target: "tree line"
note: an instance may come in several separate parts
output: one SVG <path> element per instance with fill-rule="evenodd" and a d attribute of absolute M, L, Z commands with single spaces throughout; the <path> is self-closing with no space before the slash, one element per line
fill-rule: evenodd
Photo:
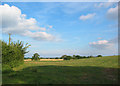
<path fill-rule="evenodd" d="M 95 56 L 86 56 L 74 55 L 72 56 L 68 55 L 64 55 L 60 57 L 50 58 L 45 58 L 39 57 L 41 56 L 37 53 L 33 54 L 33 55 L 31 59 L 34 60 L 47 59 L 62 59 L 66 60 L 75 59 L 80 59 L 89 58 L 93 58 Z M 98 55 L 95 57 L 102 57 L 102 55 Z M 30 58 L 29 57 L 29 59 L 30 59 Z"/>

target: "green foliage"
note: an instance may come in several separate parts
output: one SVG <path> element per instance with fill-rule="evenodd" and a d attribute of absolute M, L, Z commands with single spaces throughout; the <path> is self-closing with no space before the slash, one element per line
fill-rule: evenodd
<path fill-rule="evenodd" d="M 76 55 L 70 56 L 64 55 L 59 58 L 61 59 L 67 60 L 74 59 L 82 59 L 89 58 L 93 58 L 94 56 L 90 55 L 92 56 L 84 56 Z M 102 55 L 97 55 L 99 56 L 95 56 L 97 57 L 102 57 Z"/>
<path fill-rule="evenodd" d="M 0 63 L 2 63 L 2 41 L 0 39 Z"/>
<path fill-rule="evenodd" d="M 29 52 L 28 50 L 27 52 L 27 48 L 30 48 L 28 47 L 32 45 L 28 45 L 28 43 L 25 44 L 25 47 L 23 42 L 18 40 L 16 43 L 13 43 L 13 42 L 9 45 L 16 47 L 20 49 L 23 55 Z"/>
<path fill-rule="evenodd" d="M 36 53 L 32 56 L 32 60 L 39 60 L 40 59 L 39 56 L 41 56 L 37 53 Z"/>
<path fill-rule="evenodd" d="M 98 55 L 97 57 L 102 57 L 102 55 Z"/>
<path fill-rule="evenodd" d="M 59 59 L 57 56 L 55 59 Z"/>
<path fill-rule="evenodd" d="M 82 57 L 80 55 L 76 55 L 75 57 L 76 59 L 80 59 Z"/>
<path fill-rule="evenodd" d="M 14 70 L 8 65 L 4 64 L 3 66 L 2 64 L 2 73 L 8 73 Z"/>
<path fill-rule="evenodd" d="M 40 57 L 40 59 L 45 59 L 42 57 Z"/>
<path fill-rule="evenodd" d="M 32 59 L 29 57 L 27 58 L 23 58 L 26 59 Z"/>
<path fill-rule="evenodd" d="M 73 55 L 72 59 L 76 59 L 76 57 L 77 56 Z"/>
<path fill-rule="evenodd" d="M 65 60 L 69 60 L 72 59 L 72 56 L 63 55 L 61 58 Z"/>
<path fill-rule="evenodd" d="M 7 42 L 2 41 L 2 65 L 5 71 L 5 68 L 7 70 L 14 67 L 18 66 L 24 62 L 24 54 L 27 53 L 26 50 L 29 46 L 25 46 L 24 48 L 22 41 L 20 42 L 15 43 L 11 42 L 10 44 L 5 43 Z M 8 66 L 10 67 L 7 67 Z"/>

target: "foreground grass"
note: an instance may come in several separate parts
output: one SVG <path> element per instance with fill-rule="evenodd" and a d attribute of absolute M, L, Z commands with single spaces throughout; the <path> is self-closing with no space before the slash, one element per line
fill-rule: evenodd
<path fill-rule="evenodd" d="M 50 61 L 37 61 L 31 62 L 33 61 L 27 62 L 26 62 L 22 65 L 18 67 L 13 69 L 14 71 L 3 73 L 3 84 L 113 84 L 117 83 L 118 69 L 118 57 L 116 56 L 108 56 L 104 57 L 95 58 L 81 59 L 77 60 L 63 61 L 52 61 L 54 62 Z"/>

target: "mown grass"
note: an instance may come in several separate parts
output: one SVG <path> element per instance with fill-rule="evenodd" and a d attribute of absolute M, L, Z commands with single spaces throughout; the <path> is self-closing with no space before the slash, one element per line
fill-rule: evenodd
<path fill-rule="evenodd" d="M 118 56 L 107 56 L 103 57 L 92 58 L 84 59 L 75 60 L 61 61 L 41 61 L 33 61 L 26 62 L 22 65 L 16 68 L 13 68 L 13 71 L 5 73 L 3 73 L 3 84 L 116 84 L 118 80 L 117 81 L 118 77 Z"/>

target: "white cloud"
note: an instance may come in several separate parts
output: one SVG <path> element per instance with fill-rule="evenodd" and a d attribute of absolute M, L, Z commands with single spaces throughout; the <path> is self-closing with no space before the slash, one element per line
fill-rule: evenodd
<path fill-rule="evenodd" d="M 36 40 L 42 40 L 51 41 L 56 40 L 56 37 L 51 34 L 46 33 L 48 32 L 42 32 L 47 30 L 45 29 L 47 28 L 41 27 L 40 28 L 37 24 L 37 23 L 36 19 L 32 18 L 27 19 L 25 14 L 22 14 L 20 9 L 14 6 L 10 6 L 6 4 L 2 5 L 0 5 L 0 16 L 2 16 L 0 20 L 2 20 L 2 22 L 0 22 L 0 24 L 2 27 L 3 33 L 8 33 L 6 34 L 10 33 L 19 35 L 23 36 L 27 36 L 32 38 Z"/>
<path fill-rule="evenodd" d="M 116 3 L 114 2 L 103 2 L 105 3 L 95 4 L 95 7 L 99 8 L 104 7 L 106 8 L 111 6 Z"/>
<path fill-rule="evenodd" d="M 46 31 L 46 28 L 43 27 L 39 28 L 43 31 Z"/>
<path fill-rule="evenodd" d="M 118 6 L 114 7 L 116 8 L 110 8 L 107 12 L 107 18 L 111 20 L 115 20 L 118 19 Z"/>
<path fill-rule="evenodd" d="M 47 41 L 53 40 L 56 38 L 50 34 L 49 34 L 45 32 L 34 32 L 26 31 L 28 32 L 22 34 L 25 36 L 28 36 L 34 39 L 39 40 L 49 40 Z"/>
<path fill-rule="evenodd" d="M 80 16 L 80 20 L 85 20 L 93 18 L 96 14 L 97 13 L 91 13 L 93 14 L 89 14 Z"/>
<path fill-rule="evenodd" d="M 115 3 L 115 0 L 108 0 L 108 2 L 98 3 L 100 4 L 95 4 L 95 7 L 99 8 L 103 7 L 107 8 L 111 6 L 112 6 L 118 2 L 116 1 Z"/>
<path fill-rule="evenodd" d="M 115 39 L 107 40 L 101 40 L 94 42 L 90 42 L 89 45 L 94 48 L 99 49 L 112 49 L 115 45 L 117 42 L 117 38 L 113 38 Z"/>
<path fill-rule="evenodd" d="M 92 42 L 89 44 L 95 44 L 93 45 L 98 44 L 107 44 L 109 42 L 106 40 L 101 40 L 96 42 Z"/>
<path fill-rule="evenodd" d="M 47 26 L 50 28 L 53 28 L 53 26 L 51 25 Z"/>
<path fill-rule="evenodd" d="M 103 39 L 100 37 L 96 38 L 99 39 Z"/>

